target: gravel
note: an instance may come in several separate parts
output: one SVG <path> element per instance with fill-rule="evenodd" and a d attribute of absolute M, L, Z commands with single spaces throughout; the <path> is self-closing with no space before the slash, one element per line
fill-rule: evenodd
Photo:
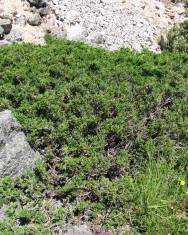
<path fill-rule="evenodd" d="M 144 47 L 155 52 L 160 52 L 166 42 L 160 44 L 161 38 L 166 38 L 166 33 L 175 23 L 179 23 L 185 19 L 185 9 L 182 3 L 173 3 L 169 0 L 0 0 L 0 18 L 7 14 L 12 20 L 12 30 L 19 36 L 19 41 L 14 33 L 0 38 L 0 45 L 8 42 L 20 41 L 20 38 L 25 42 L 44 44 L 43 35 L 47 32 L 53 35 L 71 40 L 75 40 L 82 41 L 95 47 L 102 47 L 111 50 L 116 50 L 123 47 L 130 48 L 137 51 L 141 51 Z M 36 17 L 36 15 L 42 17 L 39 21 Z"/>

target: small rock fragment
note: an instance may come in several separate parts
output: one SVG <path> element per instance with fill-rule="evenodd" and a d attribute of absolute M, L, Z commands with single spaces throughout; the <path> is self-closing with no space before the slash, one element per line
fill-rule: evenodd
<path fill-rule="evenodd" d="M 27 22 L 26 16 L 22 14 L 17 14 L 15 20 L 15 24 L 19 25 L 20 26 L 25 26 Z"/>
<path fill-rule="evenodd" d="M 85 38 L 87 33 L 85 28 L 82 26 L 78 24 L 72 26 L 66 27 L 65 31 L 67 32 L 67 39 L 70 40 L 80 40 Z"/>
<path fill-rule="evenodd" d="M 0 206 L 0 221 L 2 221 L 4 219 L 6 210 L 8 209 L 8 205 L 4 204 L 4 206 L 3 204 L 1 208 Z"/>
<path fill-rule="evenodd" d="M 43 17 L 50 14 L 50 8 L 46 7 L 44 8 L 40 8 L 39 13 L 41 17 Z"/>
<path fill-rule="evenodd" d="M 99 45 L 99 44 L 103 44 L 105 41 L 105 39 L 102 33 L 94 31 L 95 32 L 91 32 L 88 37 L 89 38 L 87 38 L 89 42 Z"/>
<path fill-rule="evenodd" d="M 39 14 L 37 13 L 33 14 L 30 18 L 29 16 L 28 22 L 30 25 L 35 26 L 39 26 L 41 23 L 41 18 Z"/>
<path fill-rule="evenodd" d="M 92 235 L 92 233 L 90 229 L 89 229 L 87 225 L 83 224 L 83 225 L 76 226 L 70 225 L 65 226 L 65 228 L 62 234 L 63 235 Z"/>
<path fill-rule="evenodd" d="M 10 33 L 6 36 L 6 39 L 7 41 L 12 43 L 19 42 L 23 41 L 22 33 L 18 30 L 16 29 L 12 29 Z"/>
<path fill-rule="evenodd" d="M 161 50 L 164 50 L 167 46 L 168 43 L 167 38 L 163 33 L 160 38 L 159 44 L 161 48 Z"/>

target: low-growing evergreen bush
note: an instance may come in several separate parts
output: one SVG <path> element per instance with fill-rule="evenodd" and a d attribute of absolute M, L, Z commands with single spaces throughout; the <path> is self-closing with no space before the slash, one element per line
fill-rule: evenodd
<path fill-rule="evenodd" d="M 186 222 L 180 221 L 177 216 L 178 206 L 183 194 L 178 185 L 178 178 L 186 169 L 186 161 L 188 150 L 188 53 L 166 53 L 156 54 L 146 51 L 142 53 L 135 53 L 125 49 L 115 52 L 109 52 L 103 49 L 92 48 L 81 43 L 65 41 L 47 37 L 47 45 L 42 47 L 28 44 L 6 46 L 0 47 L 0 110 L 11 109 L 21 124 L 30 144 L 44 155 L 45 162 L 38 163 L 35 170 L 22 177 L 15 180 L 5 178 L 0 180 L 1 204 L 10 204 L 4 223 L 0 223 L 0 233 L 5 234 L 31 234 L 52 234 L 52 228 L 55 223 L 61 226 L 68 222 L 77 223 L 81 221 L 88 222 L 96 226 L 102 226 L 108 230 L 115 231 L 122 231 L 128 224 L 133 234 L 186 234 Z M 63 205 L 56 213 L 44 206 L 46 202 L 51 199 L 60 201 Z M 36 213 L 28 213 L 33 209 Z"/>
<path fill-rule="evenodd" d="M 186 21 L 182 23 L 178 26 L 175 27 L 171 29 L 168 35 L 168 45 L 167 49 L 172 52 L 178 52 L 187 53 L 188 51 L 188 20 L 186 20 Z"/>

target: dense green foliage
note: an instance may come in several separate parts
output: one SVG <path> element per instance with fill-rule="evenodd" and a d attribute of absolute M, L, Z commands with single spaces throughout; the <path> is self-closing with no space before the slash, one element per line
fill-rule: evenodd
<path fill-rule="evenodd" d="M 179 26 L 172 28 L 172 30 L 170 30 L 168 37 L 168 47 L 167 49 L 172 52 L 177 52 L 188 53 L 188 20 L 179 25 Z"/>
<path fill-rule="evenodd" d="M 6 178 L 0 180 L 0 205 L 9 204 L 5 219 L 0 225 L 0 234 L 51 234 L 55 225 L 63 226 L 66 222 L 77 223 L 84 221 L 88 222 L 95 226 L 102 226 L 108 230 L 122 231 L 129 225 L 131 234 L 187 234 L 187 222 L 176 215 L 182 213 L 179 206 L 181 201 L 186 197 L 184 190 L 178 185 L 178 179 L 184 176 L 187 162 L 188 148 L 188 54 L 173 53 L 153 54 L 147 51 L 140 53 L 135 53 L 125 49 L 115 52 L 108 52 L 102 49 L 95 49 L 81 43 L 75 43 L 48 38 L 48 44 L 43 47 L 26 44 L 0 47 L 0 111 L 8 108 L 12 111 L 21 124 L 30 144 L 44 155 L 44 162 L 39 162 L 35 170 L 20 178 L 13 180 Z M 61 206 L 58 210 L 54 210 L 51 204 L 54 199 L 62 202 Z"/>

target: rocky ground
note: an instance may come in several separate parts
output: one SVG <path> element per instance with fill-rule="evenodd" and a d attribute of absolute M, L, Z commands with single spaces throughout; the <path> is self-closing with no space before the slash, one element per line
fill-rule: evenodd
<path fill-rule="evenodd" d="M 185 17 L 185 8 L 183 4 L 179 3 L 173 3 L 169 0 L 94 0 L 0 0 L 0 44 L 4 44 L 23 41 L 44 44 L 44 36 L 46 32 L 72 40 L 80 40 L 93 45 L 107 48 L 111 50 L 115 50 L 125 46 L 139 51 L 143 48 L 147 48 L 153 51 L 160 51 L 160 47 L 159 42 L 162 34 L 165 37 L 166 32 L 176 23 L 183 21 Z"/>

